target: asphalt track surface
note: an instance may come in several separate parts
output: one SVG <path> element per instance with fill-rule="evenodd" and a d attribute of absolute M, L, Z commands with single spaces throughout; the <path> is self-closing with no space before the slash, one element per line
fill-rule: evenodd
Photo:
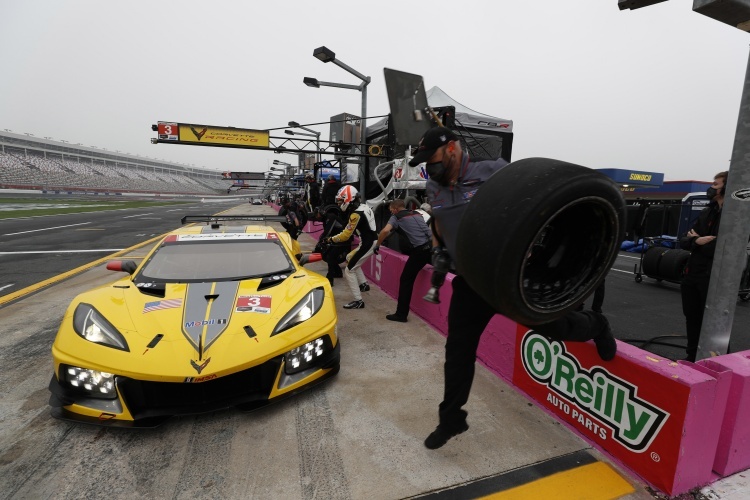
<path fill-rule="evenodd" d="M 0 301 L 4 335 L 0 336 L 0 365 L 6 369 L 0 383 L 0 498 L 369 498 L 473 498 L 499 491 L 519 493 L 518 498 L 581 498 L 571 487 L 581 485 L 590 498 L 651 498 L 645 487 L 485 369 L 479 366 L 468 408 L 471 429 L 436 451 L 425 450 L 421 442 L 434 427 L 442 389 L 443 338 L 417 317 L 399 326 L 383 320 L 394 309 L 394 301 L 376 288 L 365 294 L 366 309 L 348 312 L 341 307 L 350 297 L 341 279 L 335 285 L 342 350 L 342 370 L 335 379 L 290 399 L 249 414 L 230 410 L 174 419 L 155 430 L 137 431 L 94 427 L 53 420 L 49 414 L 47 385 L 52 371 L 50 348 L 65 308 L 77 293 L 117 278 L 100 264 L 7 304 Z M 622 254 L 608 280 L 604 309 L 621 341 L 627 333 L 639 338 L 683 330 L 678 287 L 666 284 L 634 283 L 631 256 Z M 314 240 L 302 235 L 303 249 L 311 250 Z M 133 257 L 144 256 L 150 244 L 129 253 Z M 315 272 L 326 272 L 323 262 L 307 266 Z M 742 303 L 737 309 L 747 321 L 748 307 Z M 245 213 L 247 204 L 229 213 Z M 568 479 L 562 483 L 550 482 L 552 477 Z M 269 213 L 269 207 L 251 207 Z"/>
<path fill-rule="evenodd" d="M 675 360 L 685 358 L 685 325 L 679 284 L 665 281 L 660 281 L 644 276 L 642 283 L 636 283 L 634 269 L 639 263 L 640 255 L 621 251 L 606 279 L 606 292 L 602 309 L 612 325 L 616 338 L 664 357 Z M 745 302 L 737 298 L 731 337 L 731 350 L 736 352 L 750 349 L 750 302 Z M 657 343 L 645 344 L 650 340 L 672 345 L 661 345 Z M 591 299 L 587 299 L 585 307 L 591 307 Z"/>
<path fill-rule="evenodd" d="M 201 213 L 207 209 L 212 213 L 237 205 L 237 200 L 213 203 L 202 203 L 198 201 L 176 205 L 171 205 L 48 216 L 0 219 L 0 297 L 4 296 L 62 273 L 72 270 L 117 251 L 151 239 L 179 226 L 182 215 Z"/>

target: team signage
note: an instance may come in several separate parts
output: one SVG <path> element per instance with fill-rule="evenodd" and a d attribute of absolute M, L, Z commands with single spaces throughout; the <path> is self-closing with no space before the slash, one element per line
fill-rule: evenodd
<path fill-rule="evenodd" d="M 265 174 L 261 172 L 222 172 L 222 179 L 242 180 L 246 180 L 265 181 Z"/>
<path fill-rule="evenodd" d="M 659 187 L 663 185 L 664 181 L 664 173 L 636 171 L 621 169 L 596 169 L 600 172 L 609 177 L 616 183 L 630 187 L 634 186 L 641 187 Z"/>
<path fill-rule="evenodd" d="M 318 176 L 322 179 L 326 180 L 329 175 L 333 175 L 336 180 L 340 182 L 340 177 L 341 177 L 339 168 L 327 167 L 321 167 L 319 171 L 320 175 Z"/>
<path fill-rule="evenodd" d="M 625 447 L 636 452 L 643 452 L 651 443 L 667 417 L 668 413 L 637 397 L 637 388 L 600 367 L 587 370 L 582 368 L 575 357 L 566 352 L 564 344 L 548 340 L 539 334 L 530 334 L 524 338 L 522 346 L 522 358 L 525 370 L 534 380 L 550 389 L 547 400 L 600 438 L 607 440 L 610 436 Z M 597 422 L 603 422 L 606 427 L 601 427 Z M 567 401 L 573 404 L 573 409 Z"/>
<path fill-rule="evenodd" d="M 518 350 L 514 366 L 513 383 L 561 420 L 567 423 L 581 434 L 633 469 L 653 484 L 669 492 L 678 465 L 682 432 L 690 389 L 676 380 L 661 380 L 655 385 L 652 372 L 643 367 L 638 367 L 618 358 L 607 363 L 600 360 L 592 343 L 562 342 L 553 341 L 519 325 L 517 335 Z"/>
<path fill-rule="evenodd" d="M 216 127 L 204 125 L 176 123 L 172 122 L 158 122 L 157 129 L 159 140 L 172 141 L 177 141 L 185 143 L 253 147 L 269 148 L 269 132 L 261 130 L 243 129 L 228 127 Z"/>

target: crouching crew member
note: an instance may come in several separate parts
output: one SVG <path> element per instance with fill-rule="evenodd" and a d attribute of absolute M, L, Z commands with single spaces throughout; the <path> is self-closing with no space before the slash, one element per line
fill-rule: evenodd
<path fill-rule="evenodd" d="M 354 300 L 342 306 L 347 309 L 359 309 L 365 307 L 361 292 L 371 290 L 361 269 L 364 261 L 373 254 L 375 242 L 377 238 L 375 219 L 373 211 L 365 204 L 360 204 L 360 195 L 354 186 L 346 185 L 341 188 L 336 196 L 336 202 L 348 219 L 347 224 L 341 232 L 327 239 L 327 243 L 338 243 L 347 241 L 356 233 L 359 237 L 359 245 L 346 256 L 347 265 L 344 274 L 346 280 L 352 293 Z"/>

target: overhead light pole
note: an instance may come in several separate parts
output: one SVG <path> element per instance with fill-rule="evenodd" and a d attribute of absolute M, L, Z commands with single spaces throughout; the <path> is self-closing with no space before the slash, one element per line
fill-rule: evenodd
<path fill-rule="evenodd" d="M 321 158 L 320 157 L 320 152 L 319 139 L 320 133 L 313 133 L 297 132 L 290 130 L 285 130 L 284 132 L 289 135 L 296 136 L 308 136 L 316 138 L 316 150 L 317 148 L 316 157 L 316 162 L 319 163 Z"/>
<path fill-rule="evenodd" d="M 317 150 L 316 157 L 316 162 L 321 162 L 320 145 L 320 137 L 321 133 L 314 130 L 301 125 L 295 121 L 289 121 L 287 126 L 294 128 L 298 128 L 309 132 L 309 134 L 299 132 L 289 131 L 284 132 L 290 135 L 307 135 L 309 136 L 314 135 L 316 138 L 316 146 Z"/>
<path fill-rule="evenodd" d="M 273 164 L 275 165 L 279 165 L 285 167 L 286 170 L 278 169 L 271 167 L 272 170 L 278 170 L 285 171 L 286 175 L 290 175 L 293 173 L 292 170 L 293 167 L 290 163 L 284 162 L 277 160 L 273 160 Z"/>
<path fill-rule="evenodd" d="M 362 201 L 366 201 L 365 188 L 366 190 L 366 170 L 365 172 L 366 160 L 365 154 L 366 142 L 367 86 L 372 79 L 355 70 L 336 58 L 335 53 L 326 47 L 322 46 L 314 50 L 313 56 L 325 63 L 331 62 L 358 78 L 363 82 L 359 85 L 353 85 L 319 81 L 314 78 L 306 77 L 302 80 L 307 86 L 318 88 L 323 86 L 352 89 L 360 91 L 362 96 L 361 125 L 360 143 L 361 143 L 360 184 L 360 190 Z"/>

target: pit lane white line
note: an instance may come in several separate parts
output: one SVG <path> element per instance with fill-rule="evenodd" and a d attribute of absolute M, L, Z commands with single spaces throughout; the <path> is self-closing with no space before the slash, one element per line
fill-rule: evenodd
<path fill-rule="evenodd" d="M 16 284 L 12 283 L 4 286 L 0 286 L 0 291 L 6 288 L 7 288 L 11 287 L 15 285 Z"/>
<path fill-rule="evenodd" d="M 148 213 L 144 214 L 140 214 L 128 216 L 124 216 L 123 219 L 127 218 L 140 217 L 149 215 L 153 215 L 153 213 Z"/>
<path fill-rule="evenodd" d="M 46 228 L 34 230 L 25 231 L 21 232 L 4 234 L 3 236 L 11 236 L 15 235 L 31 233 L 36 232 L 56 229 L 86 225 L 91 224 L 91 222 L 87 222 L 85 223 L 81 223 L 69 225 L 57 226 Z"/>
<path fill-rule="evenodd" d="M 7 252 L 0 252 L 0 255 L 10 255 L 33 254 L 49 254 L 72 253 L 83 253 L 112 252 L 118 252 L 124 249 L 90 249 L 88 250 L 67 250 L 45 251 L 29 251 Z"/>
<path fill-rule="evenodd" d="M 630 259 L 634 259 L 639 260 L 640 258 L 640 256 L 625 255 L 619 254 L 618 257 L 621 257 Z"/>
<path fill-rule="evenodd" d="M 613 267 L 613 268 L 609 269 L 612 271 L 615 271 L 623 273 L 632 274 L 630 275 L 634 274 L 632 270 L 623 270 L 617 269 Z"/>

